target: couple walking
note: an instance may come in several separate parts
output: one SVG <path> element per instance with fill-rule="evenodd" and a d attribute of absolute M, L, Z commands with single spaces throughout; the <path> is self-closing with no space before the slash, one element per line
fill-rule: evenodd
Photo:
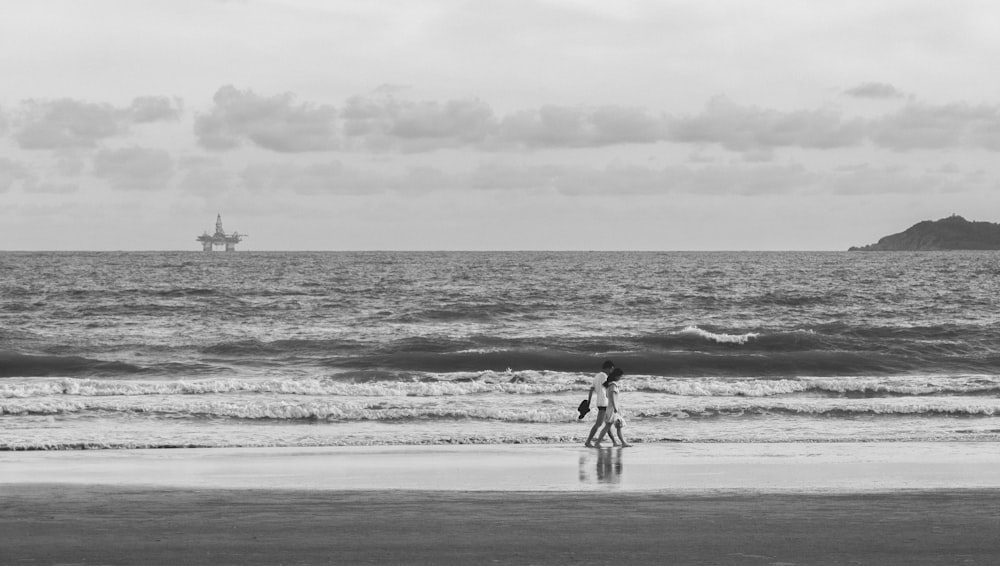
<path fill-rule="evenodd" d="M 592 386 L 588 395 L 588 406 L 592 406 L 595 402 L 598 409 L 596 422 L 592 427 L 585 445 L 589 447 L 599 447 L 606 433 L 610 437 L 613 445 L 625 447 L 632 446 L 624 440 L 621 430 L 624 424 L 619 397 L 619 388 L 618 381 L 624 373 L 620 368 L 616 368 L 610 360 L 603 363 L 601 372 L 595 375 Z M 603 424 L 603 428 L 595 443 L 594 438 L 598 430 Z M 617 431 L 617 441 L 614 435 Z"/>

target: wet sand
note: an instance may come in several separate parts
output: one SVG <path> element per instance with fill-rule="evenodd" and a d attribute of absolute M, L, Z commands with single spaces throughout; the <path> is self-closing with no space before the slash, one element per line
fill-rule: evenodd
<path fill-rule="evenodd" d="M 741 565 L 842 564 L 883 565 L 1000 564 L 1000 480 L 993 445 L 890 445 L 752 446 L 641 446 L 624 450 L 591 451 L 575 446 L 406 447 L 295 449 L 113 451 L 0 454 L 0 564 L 240 564 L 726 564 Z"/>
<path fill-rule="evenodd" d="M 720 444 L 668 443 L 640 444 L 630 448 L 595 450 L 576 445 L 455 445 L 294 448 L 254 448 L 0 452 L 0 484 L 23 483 L 80 484 L 205 489 L 217 488 L 334 490 L 551 491 L 667 491 L 685 493 L 724 491 L 754 491 L 863 492 L 914 489 L 1000 489 L 1000 451 L 995 443 L 842 443 Z"/>
<path fill-rule="evenodd" d="M 855 564 L 885 565 L 1000 564 L 1000 491 L 925 491 L 867 494 L 752 494 L 680 495 L 665 493 L 326 491 L 157 489 L 34 484 L 5 487 L 0 518 L 0 564 L 209 565 L 346 564 L 676 564 L 790 565 Z"/>

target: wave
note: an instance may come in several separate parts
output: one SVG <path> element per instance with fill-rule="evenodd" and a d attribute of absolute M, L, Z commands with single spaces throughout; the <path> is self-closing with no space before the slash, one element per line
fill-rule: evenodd
<path fill-rule="evenodd" d="M 904 416 L 911 417 L 992 417 L 1000 415 L 1000 403 L 993 401 L 974 402 L 967 399 L 943 398 L 912 398 L 908 399 L 874 400 L 842 400 L 832 403 L 807 403 L 791 401 L 781 402 L 772 399 L 764 402 L 722 403 L 698 403 L 661 409 L 634 410 L 629 412 L 630 416 L 642 418 L 677 418 L 712 419 L 721 417 L 798 416 L 833 418 L 882 417 Z"/>
<path fill-rule="evenodd" d="M 14 416 L 61 415 L 102 415 L 117 414 L 140 415 L 147 419 L 231 419 L 273 421 L 326 421 L 331 422 L 376 421 L 380 422 L 423 421 L 461 422 L 465 420 L 532 423 L 565 423 L 578 421 L 574 402 L 564 396 L 532 402 L 509 402 L 493 397 L 473 402 L 461 402 L 445 397 L 407 397 L 288 396 L 150 395 L 146 396 L 126 396 L 18 398 L 0 400 L 0 415 Z M 948 397 L 904 397 L 888 399 L 850 399 L 740 398 L 632 399 L 625 412 L 628 417 L 637 421 L 653 419 L 703 419 L 790 416 L 822 418 L 891 417 L 994 417 L 1000 414 L 1000 399 Z"/>
<path fill-rule="evenodd" d="M 690 325 L 679 331 L 669 331 L 639 336 L 636 341 L 644 345 L 666 349 L 685 349 L 694 350 L 715 346 L 746 351 L 754 350 L 796 352 L 813 350 L 866 352 L 871 351 L 903 351 L 932 348 L 958 353 L 971 353 L 984 350 L 995 350 L 995 329 L 988 327 L 965 327 L 951 324 L 919 327 L 886 327 L 852 326 L 839 323 L 832 323 L 812 327 L 787 330 L 762 329 L 750 330 L 735 330 L 711 326 Z"/>
<path fill-rule="evenodd" d="M 749 332 L 741 334 L 737 334 L 715 333 L 703 330 L 696 326 L 688 326 L 676 334 L 680 336 L 692 336 L 720 344 L 735 344 L 742 345 L 752 340 L 760 337 L 760 333 L 756 332 Z"/>
<path fill-rule="evenodd" d="M 604 359 L 610 359 L 630 373 L 672 377 L 767 377 L 887 375 L 919 372 L 974 373 L 992 373 L 1000 370 L 1000 357 L 939 356 L 930 360 L 906 352 L 844 351 L 809 350 L 796 352 L 728 351 L 724 352 L 631 350 L 619 343 L 618 348 L 610 348 L 597 352 L 577 352 L 537 348 L 505 349 L 470 349 L 452 352 L 395 352 L 333 358 L 323 361 L 324 366 L 334 368 L 365 369 L 375 368 L 443 373 L 492 370 L 501 372 L 505 369 L 590 372 L 596 370 Z"/>
<path fill-rule="evenodd" d="M 831 304 L 835 304 L 843 298 L 843 294 L 833 293 L 805 293 L 790 291 L 771 291 L 746 300 L 749 307 L 811 307 Z"/>
<path fill-rule="evenodd" d="M 284 378 L 264 379 L 218 378 L 195 380 L 144 380 L 75 378 L 46 378 L 0 382 L 0 399 L 79 397 L 201 396 L 239 394 L 333 397 L 410 398 L 475 397 L 488 394 L 532 397 L 571 394 L 586 394 L 590 383 L 589 375 L 573 373 L 523 371 L 440 374 L 365 372 L 347 372 L 324 377 L 288 379 Z M 923 376 L 900 377 L 764 379 L 666 378 L 639 375 L 626 377 L 621 383 L 623 392 L 645 394 L 654 397 L 666 397 L 679 402 L 683 399 L 744 398 L 803 398 L 814 404 L 823 402 L 823 398 L 852 400 L 859 399 L 958 397 L 964 398 L 1000 397 L 1000 377 L 983 375 L 949 377 Z"/>
<path fill-rule="evenodd" d="M 30 355 L 9 351 L 0 351 L 0 377 L 33 377 L 87 375 L 98 374 L 131 374 L 143 372 L 143 368 L 135 365 L 122 362 L 97 360 L 76 356 Z"/>
<path fill-rule="evenodd" d="M 477 334 L 460 336 L 427 334 L 390 339 L 384 336 L 332 338 L 244 339 L 206 343 L 146 344 L 130 342 L 116 346 L 117 351 L 136 352 L 149 362 L 144 371 L 180 377 L 204 374 L 208 370 L 175 363 L 178 358 L 215 367 L 222 373 L 232 366 L 267 368 L 290 366 L 342 372 L 452 373 L 507 370 L 593 373 L 607 357 L 631 374 L 671 377 L 754 377 L 857 376 L 923 373 L 960 374 L 991 374 L 1000 372 L 1000 349 L 995 343 L 995 329 L 939 327 L 881 329 L 834 326 L 792 330 L 736 329 L 706 325 L 687 325 L 678 330 L 672 329 L 633 334 L 504 336 Z M 59 354 L 79 357 L 20 359 L 0 364 L 0 376 L 89 375 L 105 371 L 111 374 L 133 372 L 141 369 L 126 363 L 98 360 L 82 346 L 60 346 Z M 9 345 L 36 341 L 30 336 L 8 335 Z"/>
<path fill-rule="evenodd" d="M 966 377 L 925 377 L 855 378 L 849 377 L 827 378 L 771 379 L 747 379 L 729 380 L 713 378 L 701 379 L 633 379 L 624 387 L 654 393 L 663 393 L 687 397 L 760 397 L 813 395 L 826 397 L 869 398 L 915 396 L 944 396 L 948 395 L 975 396 L 1000 395 L 1000 379 L 983 376 Z"/>
<path fill-rule="evenodd" d="M 378 421 L 389 422 L 419 420 L 433 420 L 450 421 L 470 419 L 518 422 L 567 422 L 568 408 L 517 407 L 507 403 L 485 406 L 453 406 L 442 403 L 417 404 L 379 400 L 367 401 L 311 399 L 296 401 L 284 399 L 261 399 L 245 400 L 210 398 L 98 397 L 51 400 L 8 400 L 0 404 L 0 415 L 46 415 L 130 413 L 173 418 L 204 419 L 226 418 L 235 419 L 292 421 L 309 420 L 340 421 Z"/>
<path fill-rule="evenodd" d="M 60 379 L 34 380 L 16 383 L 0 383 L 0 399 L 60 396 L 98 397 L 103 396 L 152 396 L 175 395 L 179 396 L 242 393 L 291 395 L 373 397 L 430 397 L 472 395 L 484 393 L 520 394 L 525 395 L 578 391 L 589 381 L 574 375 L 566 375 L 553 380 L 542 372 L 482 372 L 453 375 L 444 380 L 421 374 L 376 374 L 347 372 L 332 377 L 303 379 L 222 379 L 154 381 L 148 380 L 136 381 L 68 378 Z"/>
<path fill-rule="evenodd" d="M 255 340 L 251 339 L 228 342 L 222 342 L 198 348 L 201 353 L 238 358 L 240 357 L 281 356 L 297 354 L 335 355 L 356 353 L 366 350 L 366 345 L 353 340 L 323 339 L 289 339 L 270 341 Z"/>
<path fill-rule="evenodd" d="M 449 322 L 470 321 L 484 322 L 507 316 L 516 315 L 524 312 L 525 305 L 507 304 L 482 304 L 462 302 L 452 304 L 435 308 L 426 308 L 402 313 L 389 317 L 388 321 L 396 323 Z"/>

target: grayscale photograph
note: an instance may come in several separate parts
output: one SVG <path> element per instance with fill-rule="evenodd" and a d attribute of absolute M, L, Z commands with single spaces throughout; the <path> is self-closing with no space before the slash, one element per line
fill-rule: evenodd
<path fill-rule="evenodd" d="M 385 564 L 883 566 L 1000 564 L 1000 74 L 1000 3 L 971 0 L 0 0 L 0 565 L 320 565 Z"/>

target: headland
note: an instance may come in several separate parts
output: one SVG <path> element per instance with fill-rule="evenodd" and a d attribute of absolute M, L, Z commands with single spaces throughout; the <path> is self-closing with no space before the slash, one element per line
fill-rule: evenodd
<path fill-rule="evenodd" d="M 851 247 L 848 251 L 934 251 L 957 250 L 1000 250 L 1000 224 L 988 222 L 969 221 L 958 215 L 954 215 L 935 221 L 927 221 L 919 222 L 903 232 L 885 236 L 875 243 L 859 247 Z"/>

